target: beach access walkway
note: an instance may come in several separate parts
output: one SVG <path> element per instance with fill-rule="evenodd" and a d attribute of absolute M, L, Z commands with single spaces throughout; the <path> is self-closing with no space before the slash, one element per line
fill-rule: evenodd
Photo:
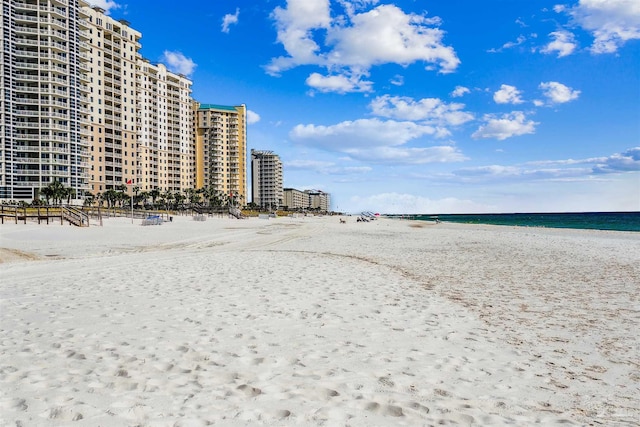
<path fill-rule="evenodd" d="M 42 221 L 48 223 L 58 221 L 63 225 L 65 221 L 72 225 L 82 227 L 89 226 L 89 214 L 78 208 L 66 205 L 29 207 L 24 206 L 4 205 L 0 205 L 0 220 L 3 225 L 6 221 L 12 221 L 16 224 L 22 221 L 25 225 L 29 221 L 37 221 L 39 225 Z"/>

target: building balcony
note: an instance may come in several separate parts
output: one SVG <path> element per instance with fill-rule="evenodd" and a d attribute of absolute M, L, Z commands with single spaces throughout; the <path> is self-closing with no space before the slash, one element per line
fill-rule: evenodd
<path fill-rule="evenodd" d="M 43 159 L 41 159 L 38 157 L 33 158 L 25 157 L 14 157 L 13 159 L 13 163 L 20 164 L 39 164 L 41 163 Z"/>
<path fill-rule="evenodd" d="M 21 105 L 19 104 L 28 105 L 38 105 L 40 104 L 40 100 L 36 98 L 16 98 L 15 101 L 16 104 Z"/>
<path fill-rule="evenodd" d="M 18 69 L 22 69 L 39 70 L 46 69 L 48 68 L 44 67 L 37 63 L 32 62 L 16 61 L 14 66 Z"/>
<path fill-rule="evenodd" d="M 45 45 L 46 42 L 40 43 L 39 43 L 37 39 L 22 37 L 18 37 L 15 42 L 16 46 L 30 46 L 39 47 L 43 45 Z"/>
<path fill-rule="evenodd" d="M 25 82 L 23 81 L 30 82 L 36 82 L 40 80 L 39 76 L 35 74 L 17 73 L 14 76 L 15 80 L 21 82 Z"/>

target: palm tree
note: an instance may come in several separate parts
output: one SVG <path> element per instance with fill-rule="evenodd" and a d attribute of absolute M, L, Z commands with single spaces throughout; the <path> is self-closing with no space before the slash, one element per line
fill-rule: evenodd
<path fill-rule="evenodd" d="M 71 204 L 70 203 L 71 197 L 75 195 L 75 190 L 70 187 L 66 187 L 65 189 L 64 187 L 61 193 L 62 197 L 66 197 L 67 199 L 67 205 Z"/>
<path fill-rule="evenodd" d="M 183 204 L 186 199 L 186 196 L 179 192 L 176 192 L 174 195 L 175 202 L 176 208 L 181 210 L 184 209 L 184 205 Z"/>
<path fill-rule="evenodd" d="M 139 199 L 138 200 L 138 196 L 141 190 L 141 187 L 139 186 L 134 186 L 133 185 L 132 190 L 134 197 L 134 203 L 138 203 Z"/>
<path fill-rule="evenodd" d="M 202 197 L 205 195 L 206 187 L 202 187 L 196 190 L 197 202 L 198 203 L 199 203 Z"/>
<path fill-rule="evenodd" d="M 221 206 L 225 206 L 227 207 L 231 205 L 232 201 L 233 195 L 225 192 L 219 192 L 220 204 Z"/>
<path fill-rule="evenodd" d="M 40 192 L 45 198 L 46 204 L 49 204 L 50 200 L 51 199 L 52 199 L 54 195 L 54 191 L 53 187 L 49 184 L 41 189 Z"/>
<path fill-rule="evenodd" d="M 83 206 L 91 206 L 94 202 L 96 198 L 91 192 L 85 192 L 83 204 Z"/>
<path fill-rule="evenodd" d="M 215 204 L 216 194 L 218 192 L 211 187 L 207 186 L 202 189 L 202 193 L 205 199 L 210 207 L 214 205 Z"/>
<path fill-rule="evenodd" d="M 116 202 L 118 199 L 118 193 L 116 190 L 112 189 L 107 189 L 103 194 L 103 199 L 107 201 L 107 206 L 108 208 L 115 207 Z"/>
<path fill-rule="evenodd" d="M 54 180 L 39 191 L 44 195 L 48 205 L 49 200 L 53 200 L 53 204 L 60 204 L 65 197 L 70 198 L 74 190 L 69 187 L 65 187 L 60 181 Z"/>
<path fill-rule="evenodd" d="M 185 195 L 184 196 L 187 202 L 192 206 L 195 202 L 196 204 L 195 197 L 197 193 L 198 192 L 194 189 L 192 188 L 188 188 L 184 190 Z"/>
<path fill-rule="evenodd" d="M 126 193 L 120 191 L 116 191 L 116 206 L 119 205 L 120 207 L 124 207 L 124 202 L 127 198 L 128 197 L 126 194 Z"/>
<path fill-rule="evenodd" d="M 152 199 L 152 205 L 155 209 L 156 205 L 156 201 L 160 196 L 160 190 L 157 188 L 155 188 L 149 192 L 149 195 Z"/>
<path fill-rule="evenodd" d="M 201 199 L 201 191 L 200 193 L 197 189 L 190 198 L 189 200 L 191 204 L 196 203 L 196 204 L 200 203 Z"/>
<path fill-rule="evenodd" d="M 143 206 L 146 205 L 146 202 L 149 197 L 149 192 L 143 191 L 137 195 L 137 197 L 135 201 L 134 199 L 134 203 L 139 204 L 141 201 Z"/>
<path fill-rule="evenodd" d="M 166 200 L 166 205 L 164 206 L 168 209 L 169 209 L 171 205 L 171 201 L 174 199 L 174 195 L 173 194 L 170 190 L 166 190 L 162 195 L 162 198 Z"/>

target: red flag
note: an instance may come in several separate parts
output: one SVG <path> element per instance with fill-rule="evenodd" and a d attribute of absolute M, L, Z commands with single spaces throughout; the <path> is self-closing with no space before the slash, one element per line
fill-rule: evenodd
<path fill-rule="evenodd" d="M 128 179 L 127 181 L 126 179 L 126 184 L 129 185 L 133 184 L 132 183 L 132 179 Z"/>

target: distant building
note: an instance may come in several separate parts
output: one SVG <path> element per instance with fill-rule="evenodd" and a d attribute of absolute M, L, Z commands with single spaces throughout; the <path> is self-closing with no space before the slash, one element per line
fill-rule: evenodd
<path fill-rule="evenodd" d="M 196 188 L 209 188 L 238 198 L 237 203 L 243 205 L 247 203 L 246 153 L 247 148 L 246 115 L 246 105 L 229 106 L 195 103 L 196 115 L 195 129 L 196 133 Z"/>
<path fill-rule="evenodd" d="M 308 198 L 306 197 L 304 192 L 293 188 L 283 188 L 283 201 L 282 205 L 283 209 L 288 210 L 298 210 L 305 209 L 308 205 Z"/>
<path fill-rule="evenodd" d="M 317 190 L 305 190 L 305 195 L 307 195 L 309 209 L 316 209 L 320 211 L 328 212 L 330 209 L 330 194 Z"/>
<path fill-rule="evenodd" d="M 285 188 L 283 192 L 283 200 L 282 207 L 287 210 L 317 210 L 322 212 L 326 212 L 330 211 L 330 194 L 319 190 L 308 190 L 302 191 L 292 188 Z"/>
<path fill-rule="evenodd" d="M 283 205 L 283 178 L 282 163 L 279 156 L 270 151 L 262 151 L 251 149 L 251 156 L 252 203 L 263 209 L 276 209 Z"/>

